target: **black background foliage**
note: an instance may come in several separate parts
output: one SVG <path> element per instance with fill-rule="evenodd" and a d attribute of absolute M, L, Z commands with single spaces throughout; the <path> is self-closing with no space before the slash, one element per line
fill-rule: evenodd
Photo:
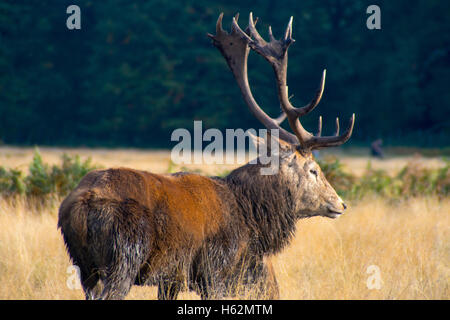
<path fill-rule="evenodd" d="M 28 0 L 2 0 L 0 4 L 0 139 L 4 144 L 35 145 L 169 147 L 171 132 L 177 128 L 192 128 L 194 120 L 203 120 L 204 128 L 261 128 L 247 109 L 223 58 L 206 37 L 206 32 L 214 32 L 216 20 L 220 12 L 225 12 L 224 25 L 228 29 L 234 13 L 241 12 L 240 25 L 246 26 L 250 10 L 259 17 L 258 28 L 263 36 L 267 35 L 268 24 L 272 25 L 275 35 L 281 36 L 290 16 L 294 16 L 293 34 L 296 41 L 289 51 L 288 85 L 294 105 L 303 105 L 313 97 L 323 69 L 327 69 L 327 80 L 324 97 L 319 107 L 302 121 L 309 130 L 315 131 L 318 115 L 324 117 L 324 135 L 334 132 L 334 118 L 339 115 L 342 127 L 353 112 L 357 115 L 352 145 L 361 145 L 380 137 L 388 144 L 430 146 L 447 146 L 450 135 L 450 97 L 449 82 L 450 48 L 449 1 L 426 0 L 370 1 L 361 0 L 287 1 L 200 1 L 114 0 L 104 1 Z M 273 74 L 269 65 L 259 56 L 251 54 L 249 60 L 249 78 L 257 101 L 271 116 L 278 116 L 279 110 Z M 66 29 L 66 9 L 71 3 L 81 7 L 82 30 Z M 366 26 L 366 7 L 375 3 L 381 7 L 381 30 L 368 30 Z"/>

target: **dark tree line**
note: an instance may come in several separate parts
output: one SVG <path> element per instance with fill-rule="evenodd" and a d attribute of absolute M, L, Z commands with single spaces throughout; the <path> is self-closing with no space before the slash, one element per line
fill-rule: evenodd
<path fill-rule="evenodd" d="M 306 127 L 314 132 L 318 115 L 323 115 L 325 135 L 333 133 L 335 116 L 340 116 L 343 125 L 353 111 L 357 116 L 353 144 L 363 144 L 381 137 L 385 144 L 399 144 L 429 146 L 446 146 L 450 137 L 450 24 L 448 18 L 450 2 L 442 0 L 376 1 L 381 9 L 381 30 L 368 30 L 366 26 L 366 8 L 373 2 L 364 0 L 284 1 L 267 0 L 249 3 L 238 1 L 164 1 L 112 0 L 108 1 L 24 0 L 3 0 L 0 4 L 0 140 L 7 144 L 86 145 L 154 147 L 171 146 L 170 135 L 175 128 L 192 128 L 194 120 L 203 120 L 204 128 L 260 128 L 243 103 L 236 84 L 223 59 L 207 38 L 205 33 L 214 31 L 216 19 L 221 11 L 225 13 L 224 24 L 228 27 L 234 13 L 241 12 L 240 24 L 245 27 L 250 10 L 260 18 L 258 28 L 264 36 L 270 22 L 275 35 L 281 36 L 290 16 L 294 16 L 294 36 L 296 43 L 290 48 L 288 82 L 293 104 L 301 105 L 312 99 L 323 69 L 327 68 L 327 83 L 320 107 L 302 121 Z M 273 75 L 269 65 L 254 53 L 249 58 L 249 76 L 256 99 L 269 114 L 276 116 L 279 112 Z M 81 8 L 82 30 L 67 30 L 66 25 L 66 7 L 75 3 Z"/>

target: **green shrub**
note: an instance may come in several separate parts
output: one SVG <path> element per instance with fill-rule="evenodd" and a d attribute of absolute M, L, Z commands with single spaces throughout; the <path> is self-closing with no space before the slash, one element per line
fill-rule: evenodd
<path fill-rule="evenodd" d="M 7 195 L 20 194 L 24 194 L 26 189 L 22 172 L 18 170 L 12 169 L 5 169 L 4 167 L 0 167 L 0 192 Z"/>
<path fill-rule="evenodd" d="M 318 162 L 322 170 L 330 183 L 340 195 L 348 199 L 360 199 L 367 195 L 373 194 L 392 199 L 404 198 L 423 195 L 424 196 L 436 195 L 440 197 L 446 197 L 450 195 L 450 161 L 446 161 L 446 166 L 437 169 L 425 168 L 417 161 L 407 164 L 396 176 L 391 176 L 384 170 L 372 168 L 370 160 L 368 163 L 366 170 L 362 176 L 358 178 L 344 171 L 344 166 L 336 159 L 330 158 Z"/>
<path fill-rule="evenodd" d="M 376 170 L 372 168 L 370 160 L 369 161 L 364 174 L 361 178 L 357 179 L 355 184 L 354 184 L 351 192 L 348 196 L 351 198 L 361 199 L 368 194 L 376 194 L 384 197 L 395 198 L 398 196 L 397 188 L 395 179 L 388 175 L 386 171 L 380 169 Z"/>
<path fill-rule="evenodd" d="M 450 176 L 449 171 L 450 163 L 448 160 L 444 167 L 436 169 L 424 168 L 417 164 L 410 164 L 403 168 L 396 178 L 399 180 L 400 190 L 400 194 L 406 196 L 410 196 L 429 195 L 436 194 L 440 196 L 448 196 L 450 193 Z"/>
<path fill-rule="evenodd" d="M 36 147 L 32 161 L 29 167 L 29 175 L 25 178 L 26 192 L 28 195 L 35 196 L 44 196 L 54 192 L 55 190 L 52 181 L 51 176 L 51 172 L 48 164 L 43 163 L 42 158 L 38 149 Z"/>
<path fill-rule="evenodd" d="M 450 161 L 447 160 L 444 167 L 435 169 L 431 168 L 425 168 L 418 162 L 412 162 L 405 166 L 397 175 L 391 176 L 384 170 L 374 169 L 369 161 L 362 177 L 357 177 L 347 172 L 345 166 L 336 158 L 330 157 L 318 162 L 331 185 L 335 188 L 339 195 L 349 200 L 360 199 L 368 195 L 377 195 L 392 199 L 404 198 L 423 195 L 425 196 L 436 195 L 440 197 L 448 197 L 450 193 Z M 82 161 L 78 155 L 72 157 L 64 154 L 61 159 L 61 164 L 51 166 L 43 162 L 39 151 L 36 147 L 32 161 L 29 166 L 29 172 L 26 176 L 18 169 L 7 169 L 0 166 L 0 195 L 6 196 L 25 195 L 31 197 L 44 199 L 64 196 L 74 189 L 84 175 L 98 167 L 91 163 L 91 158 Z M 169 162 L 168 172 L 187 171 L 185 167 L 178 168 L 173 162 Z M 225 171 L 218 176 L 225 176 L 229 172 Z"/>
<path fill-rule="evenodd" d="M 71 157 L 65 154 L 62 157 L 61 165 L 55 165 L 51 166 L 43 162 L 41 155 L 37 147 L 34 152 L 33 159 L 29 166 L 29 173 L 25 177 L 21 171 L 14 169 L 6 169 L 0 166 L 0 194 L 7 196 L 20 195 L 25 194 L 28 196 L 38 198 L 45 198 L 51 196 L 65 196 L 75 187 L 86 173 L 96 168 L 91 162 L 90 158 L 82 162 L 78 155 Z"/>
<path fill-rule="evenodd" d="M 91 159 L 89 158 L 83 162 L 80 159 L 78 155 L 71 157 L 65 154 L 62 157 L 62 166 L 53 166 L 51 172 L 50 178 L 57 194 L 63 196 L 67 194 L 76 187 L 79 182 L 85 174 L 86 175 L 90 171 L 97 168 L 91 164 Z"/>

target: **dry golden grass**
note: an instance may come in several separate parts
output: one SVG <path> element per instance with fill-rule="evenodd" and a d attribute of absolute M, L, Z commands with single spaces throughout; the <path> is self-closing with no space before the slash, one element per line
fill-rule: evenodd
<path fill-rule="evenodd" d="M 450 199 L 421 198 L 395 203 L 379 198 L 372 198 L 353 204 L 345 215 L 336 220 L 317 217 L 299 221 L 296 235 L 289 247 L 273 258 L 282 299 L 450 299 Z M 71 265 L 60 234 L 57 228 L 57 203 L 46 209 L 30 209 L 23 199 L 0 200 L 0 299 L 84 299 L 81 289 L 69 289 L 67 282 L 73 276 L 67 270 Z M 95 162 L 106 166 L 126 166 L 165 173 L 169 164 L 169 155 L 168 151 L 152 152 L 121 150 L 116 151 L 77 149 L 64 151 L 92 157 Z M 32 149 L 0 148 L 0 165 L 26 168 L 32 157 Z M 156 287 L 134 287 L 126 299 L 156 299 Z M 374 274 L 367 273 L 367 268 L 372 265 L 379 266 L 382 283 L 380 290 L 367 288 L 367 279 Z M 54 149 L 41 149 L 44 161 L 51 163 L 58 162 L 62 151 Z M 384 169 L 402 167 L 409 159 L 388 159 L 392 162 L 379 162 Z M 366 166 L 367 158 L 343 158 L 347 166 L 360 162 Z M 223 166 L 210 166 L 202 169 L 213 174 L 224 170 Z M 199 299 L 195 293 L 182 293 L 179 299 Z M 425 165 L 439 165 L 439 159 L 425 160 Z"/>
<path fill-rule="evenodd" d="M 450 299 L 450 201 L 422 198 L 391 206 L 381 199 L 368 200 L 352 206 L 347 214 L 337 220 L 318 218 L 299 221 L 296 235 L 289 247 L 273 258 L 282 299 Z M 57 220 L 57 207 L 37 212 L 29 209 L 22 200 L 12 201 L 0 200 L 0 207 L 0 258 L 0 299 L 83 299 L 84 295 L 80 289 L 69 289 L 67 282 L 72 274 L 67 269 L 71 264 L 66 252 L 59 232 L 56 228 Z M 133 287 L 127 299 L 156 299 L 156 287 Z M 378 265 L 382 282 L 381 289 L 368 289 L 366 283 L 371 274 L 365 273 L 370 265 Z M 181 294 L 180 299 L 199 299 L 196 294 L 188 292 Z"/>
<path fill-rule="evenodd" d="M 283 298 L 290 299 L 450 299 L 450 199 L 439 202 L 435 199 L 422 198 L 409 200 L 399 204 L 388 204 L 384 199 L 368 199 L 352 206 L 347 213 L 336 221 L 322 218 L 317 218 L 299 222 L 296 236 L 289 248 L 276 258 L 276 268 Z M 372 265 L 378 266 L 382 282 L 380 290 L 368 290 L 367 281 L 372 274 L 367 272 L 367 268 Z"/>

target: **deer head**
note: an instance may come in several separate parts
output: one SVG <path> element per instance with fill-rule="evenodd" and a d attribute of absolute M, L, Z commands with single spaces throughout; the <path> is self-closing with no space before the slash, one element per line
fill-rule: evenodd
<path fill-rule="evenodd" d="M 292 16 L 289 22 L 283 37 L 279 39 L 275 39 L 269 26 L 269 42 L 265 41 L 254 27 L 257 21 L 253 19 L 252 12 L 249 16 L 249 24 L 244 32 L 237 23 L 238 15 L 233 18 L 230 34 L 222 29 L 223 12 L 217 20 L 215 35 L 207 34 L 224 57 L 236 80 L 246 103 L 255 117 L 269 130 L 277 129 L 279 133 L 278 143 L 279 147 L 280 165 L 279 175 L 287 182 L 289 192 L 293 201 L 294 211 L 301 217 L 314 216 L 318 215 L 335 218 L 344 212 L 347 207 L 326 179 L 319 166 L 315 161 L 311 150 L 341 145 L 349 139 L 352 133 L 355 119 L 355 114 L 351 117 L 347 128 L 343 134 L 339 135 L 339 120 L 336 118 L 336 131 L 334 136 L 321 136 L 322 120 L 319 116 L 318 132 L 314 135 L 307 131 L 300 122 L 300 118 L 313 110 L 321 100 L 324 88 L 326 72 L 324 69 L 319 87 L 312 101 L 303 107 L 294 107 L 289 100 L 287 86 L 287 78 L 288 48 L 295 41 L 292 37 Z M 283 113 L 277 118 L 272 118 L 263 111 L 254 98 L 249 85 L 247 73 L 247 60 L 250 49 L 264 57 L 272 65 L 275 75 L 279 100 Z M 293 134 L 284 129 L 279 125 L 287 118 Z M 265 143 L 259 139 L 256 143 Z"/>

